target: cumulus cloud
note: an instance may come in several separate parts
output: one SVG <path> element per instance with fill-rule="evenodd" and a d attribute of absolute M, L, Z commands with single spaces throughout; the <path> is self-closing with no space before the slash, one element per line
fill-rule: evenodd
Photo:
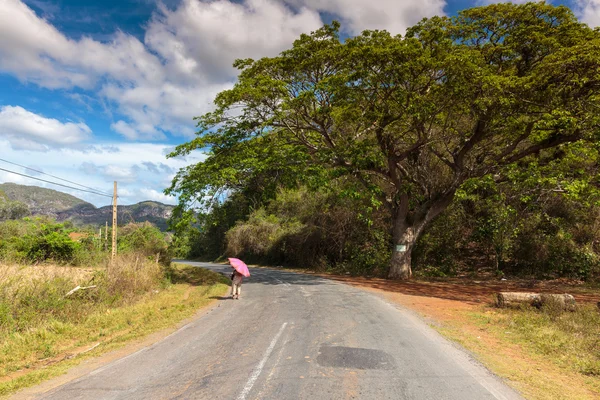
<path fill-rule="evenodd" d="M 165 137 L 164 133 L 161 132 L 156 129 L 153 124 L 143 123 L 137 124 L 137 127 L 135 129 L 130 123 L 120 120 L 115 123 L 111 124 L 111 129 L 116 132 L 120 134 L 126 138 L 133 141 L 141 138 L 148 139 L 164 139 Z M 143 104 L 140 105 L 143 107 Z"/>
<path fill-rule="evenodd" d="M 176 198 L 172 196 L 168 196 L 161 192 L 151 189 L 142 188 L 138 191 L 142 197 L 146 199 L 168 204 L 176 204 Z"/>
<path fill-rule="evenodd" d="M 149 171 L 153 173 L 157 174 L 164 173 L 171 174 L 175 171 L 172 168 L 167 165 L 163 163 L 143 162 L 142 165 Z"/>
<path fill-rule="evenodd" d="M 232 85 L 235 73 L 231 65 L 235 58 L 273 55 L 289 45 L 300 33 L 309 31 L 321 25 L 319 14 L 304 7 L 295 12 L 276 0 L 247 0 L 241 3 L 227 0 L 205 1 L 185 0 L 174 11 L 161 5 L 147 26 L 144 43 L 133 36 L 117 31 L 110 42 L 104 43 L 85 37 L 75 40 L 69 38 L 19 0 L 2 0 L 3 11 L 0 15 L 0 69 L 13 74 L 25 82 L 31 82 L 50 89 L 78 87 L 95 91 L 110 102 L 125 119 L 115 122 L 111 128 L 131 140 L 164 140 L 164 130 L 176 134 L 189 135 L 193 133 L 192 117 L 211 110 L 214 95 Z"/>
<path fill-rule="evenodd" d="M 237 58 L 268 56 L 277 54 L 301 34 L 316 29 L 322 25 L 321 17 L 315 9 L 310 9 L 303 5 L 294 12 L 281 1 L 273 0 L 246 0 L 242 2 L 223 0 L 204 2 L 193 0 L 186 0 L 174 11 L 162 6 L 149 25 L 145 37 L 146 44 L 165 59 L 167 69 L 178 76 L 193 81 L 198 77 L 212 81 L 230 79 L 233 73 L 232 62 Z"/>
<path fill-rule="evenodd" d="M 0 138 L 6 138 L 14 149 L 20 149 L 42 151 L 47 151 L 53 147 L 74 146 L 79 144 L 91 137 L 91 129 L 83 122 L 76 123 L 72 122 L 62 122 L 56 119 L 48 118 L 36 114 L 18 106 L 4 106 L 0 108 Z"/>
<path fill-rule="evenodd" d="M 147 24 L 143 41 L 118 30 L 107 43 L 85 37 L 75 40 L 67 37 L 47 20 L 39 16 L 20 0 L 1 0 L 0 27 L 0 70 L 11 73 L 23 81 L 54 89 L 82 88 L 94 93 L 119 115 L 110 128 L 129 140 L 163 140 L 166 133 L 188 136 L 193 134 L 192 116 L 200 115 L 212 109 L 212 101 L 217 93 L 231 87 L 237 75 L 231 64 L 237 58 L 272 56 L 289 46 L 302 33 L 313 31 L 323 24 L 320 13 L 329 13 L 342 20 L 351 33 L 365 29 L 380 28 L 399 33 L 423 17 L 443 13 L 444 0 L 370 0 L 216 0 L 210 1 L 182 0 L 176 8 L 170 9 L 160 3 L 152 18 Z"/>
<path fill-rule="evenodd" d="M 44 87 L 53 88 L 66 88 L 73 87 L 92 88 L 100 77 L 107 74 L 122 81 L 135 81 L 139 79 L 163 79 L 164 70 L 158 58 L 149 53 L 143 44 L 133 36 L 120 32 L 115 33 L 113 41 L 109 43 L 102 43 L 86 37 L 76 41 L 68 38 L 47 21 L 37 16 L 34 11 L 19 0 L 2 0 L 2 13 L 0 13 L 0 68 L 14 74 L 22 80 L 34 82 Z"/>
<path fill-rule="evenodd" d="M 331 14 L 335 17 L 340 19 L 347 31 L 352 34 L 357 34 L 366 29 L 384 29 L 396 34 L 403 34 L 405 30 L 425 17 L 430 17 L 436 15 L 444 15 L 445 0 L 372 0 L 368 1 L 362 0 L 287 0 L 288 4 L 300 7 L 306 7 Z"/>
<path fill-rule="evenodd" d="M 112 193 L 113 181 L 117 180 L 120 204 L 131 204 L 150 199 L 166 202 L 168 200 L 159 196 L 165 188 L 169 185 L 175 171 L 190 164 L 203 160 L 207 156 L 197 151 L 188 156 L 188 161 L 176 159 L 165 159 L 163 152 L 167 145 L 155 143 L 111 143 L 95 146 L 96 151 L 74 148 L 51 148 L 41 157 L 34 152 L 23 150 L 14 150 L 8 141 L 0 137 L 0 154 L 6 159 L 21 163 L 25 160 L 35 159 L 35 168 L 65 179 L 91 187 L 105 193 Z M 12 182 L 29 185 L 36 185 L 67 192 L 98 206 L 110 204 L 110 198 L 58 187 L 42 182 L 0 171 L 0 182 Z M 10 167 L 14 170 L 31 175 L 28 171 Z M 170 198 L 169 203 L 173 203 L 176 199 Z M 152 192 L 142 191 L 142 189 L 154 191 Z"/>
<path fill-rule="evenodd" d="M 600 0 L 575 0 L 575 12 L 578 17 L 582 22 L 587 23 L 591 27 L 596 27 L 600 26 Z"/>

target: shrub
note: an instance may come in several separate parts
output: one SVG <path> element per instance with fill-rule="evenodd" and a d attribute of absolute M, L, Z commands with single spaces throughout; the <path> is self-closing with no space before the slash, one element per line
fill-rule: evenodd
<path fill-rule="evenodd" d="M 50 259 L 59 262 L 71 262 L 78 247 L 78 243 L 72 241 L 64 231 L 51 230 L 45 227 L 40 235 L 29 235 L 23 238 L 21 250 L 25 252 L 28 262 L 42 262 Z"/>
<path fill-rule="evenodd" d="M 36 263 L 51 260 L 63 263 L 73 263 L 73 258 L 79 247 L 78 243 L 72 241 L 68 235 L 69 231 L 64 224 L 57 223 L 47 218 L 26 218 L 20 221 L 7 221 L 0 223 L 0 259 L 7 261 Z"/>
<path fill-rule="evenodd" d="M 356 212 L 356 199 L 350 199 L 335 191 L 321 192 L 313 192 L 303 189 L 281 191 L 270 204 L 251 213 L 247 220 L 240 221 L 226 233 L 226 255 L 243 257 L 252 262 L 256 261 L 274 264 L 295 266 L 320 270 L 330 269 L 353 274 L 384 275 L 388 269 L 390 240 L 386 223 L 374 212 L 371 221 Z"/>
<path fill-rule="evenodd" d="M 168 247 L 164 233 L 154 225 L 148 222 L 141 223 L 130 223 L 120 228 L 118 234 L 118 252 L 122 253 L 136 252 L 148 256 L 156 256 L 156 254 L 165 255 Z"/>

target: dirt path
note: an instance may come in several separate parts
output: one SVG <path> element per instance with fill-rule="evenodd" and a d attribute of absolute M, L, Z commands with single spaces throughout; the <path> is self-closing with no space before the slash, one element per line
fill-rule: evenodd
<path fill-rule="evenodd" d="M 352 285 L 418 297 L 424 297 L 433 299 L 459 301 L 471 305 L 491 303 L 493 293 L 504 291 L 520 291 L 544 293 L 570 293 L 576 298 L 577 302 L 584 303 L 591 302 L 595 303 L 600 301 L 600 294 L 572 281 L 565 280 L 545 281 L 507 281 L 447 280 L 442 282 L 428 281 L 392 281 L 376 278 L 351 277 L 332 275 L 320 275 L 325 277 Z"/>

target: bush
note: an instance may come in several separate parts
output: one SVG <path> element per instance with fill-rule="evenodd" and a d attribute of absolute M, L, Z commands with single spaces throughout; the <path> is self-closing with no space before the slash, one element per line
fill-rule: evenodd
<path fill-rule="evenodd" d="M 370 222 L 357 213 L 356 201 L 343 196 L 338 192 L 311 192 L 306 189 L 281 191 L 276 198 L 266 207 L 253 211 L 247 220 L 239 222 L 226 233 L 226 255 L 242 257 L 249 261 L 294 266 L 319 270 L 331 269 L 340 272 L 348 272 L 354 275 L 386 275 L 390 253 L 390 239 L 385 223 L 376 216 Z"/>
<path fill-rule="evenodd" d="M 11 201 L 4 197 L 0 191 L 0 221 L 20 219 L 30 214 L 29 209 L 27 205 L 21 202 L 15 201 Z"/>
<path fill-rule="evenodd" d="M 0 261 L 15 263 L 30 263 L 51 262 L 63 264 L 94 266 L 103 264 L 110 256 L 110 248 L 105 251 L 96 237 L 94 228 L 76 230 L 70 222 L 58 223 L 48 218 L 37 218 L 0 222 Z M 134 253 L 155 259 L 157 253 L 163 262 L 169 262 L 171 257 L 168 251 L 168 245 L 165 234 L 152 224 L 146 222 L 137 224 L 133 223 L 119 228 L 118 237 L 118 253 Z M 71 239 L 69 235 L 75 231 L 79 237 L 78 241 Z"/>
<path fill-rule="evenodd" d="M 26 252 L 26 257 L 29 262 L 42 262 L 50 259 L 59 262 L 71 262 L 78 247 L 78 243 L 72 241 L 64 231 L 51 230 L 45 227 L 40 235 L 32 235 L 24 237 L 21 246 L 21 250 Z"/>
<path fill-rule="evenodd" d="M 0 223 L 0 259 L 7 261 L 37 263 L 49 260 L 62 263 L 72 263 L 75 255 L 79 248 L 79 244 L 71 240 L 68 235 L 70 231 L 65 226 L 46 218 L 26 218 L 20 221 L 7 221 Z"/>
<path fill-rule="evenodd" d="M 120 228 L 118 234 L 118 252 L 121 253 L 135 252 L 143 254 L 147 256 L 155 256 L 159 253 L 165 255 L 168 245 L 163 232 L 154 225 L 148 222 L 142 223 L 130 223 Z"/>
<path fill-rule="evenodd" d="M 486 273 L 493 276 L 525 276 L 541 278 L 567 277 L 592 281 L 600 279 L 600 206 L 591 204 L 550 191 L 544 193 L 545 198 L 530 199 L 521 195 L 516 188 L 508 187 L 497 187 L 492 182 L 468 183 L 457 195 L 455 202 L 437 219 L 427 229 L 420 239 L 413 255 L 413 265 L 416 275 L 420 271 L 429 274 L 434 270 L 445 275 Z"/>

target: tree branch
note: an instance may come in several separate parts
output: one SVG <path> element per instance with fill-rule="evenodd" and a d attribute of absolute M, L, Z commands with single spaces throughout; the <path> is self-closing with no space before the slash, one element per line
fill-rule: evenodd
<path fill-rule="evenodd" d="M 557 146 L 564 143 L 575 142 L 583 138 L 579 129 L 572 135 L 556 135 L 541 142 L 535 145 L 533 145 L 519 152 L 508 158 L 500 164 L 504 165 L 512 163 L 521 159 L 527 156 L 538 152 L 545 149 Z"/>
<path fill-rule="evenodd" d="M 457 169 L 462 169 L 465 156 L 471 151 L 475 144 L 479 142 L 484 138 L 486 131 L 486 122 L 481 117 L 477 122 L 474 132 L 472 136 L 458 152 L 454 157 L 454 163 Z"/>

